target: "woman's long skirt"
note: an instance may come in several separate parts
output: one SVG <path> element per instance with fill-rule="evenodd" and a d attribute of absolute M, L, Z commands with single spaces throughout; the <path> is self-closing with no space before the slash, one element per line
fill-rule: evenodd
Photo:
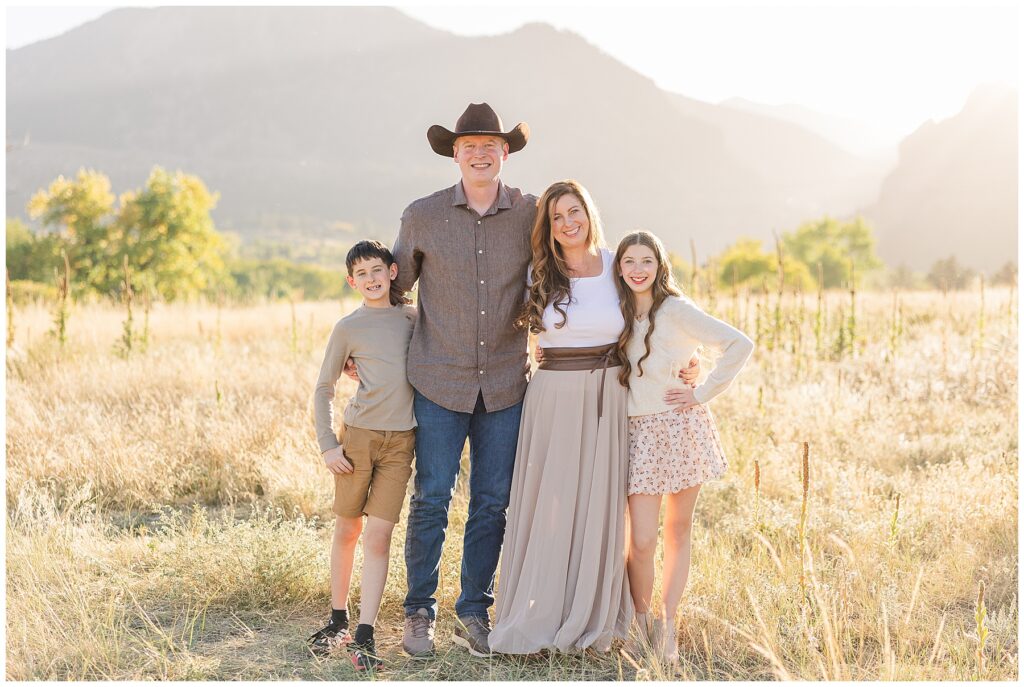
<path fill-rule="evenodd" d="M 530 382 L 525 396 L 496 596 L 496 622 L 488 640 L 492 651 L 514 654 L 534 653 L 544 649 L 571 651 L 588 647 L 607 652 L 614 637 L 625 637 L 634 613 L 625 570 L 628 457 L 627 391 L 617 382 L 618 368 L 609 368 L 602 391 L 602 371 L 566 371 L 538 370 Z M 602 418 L 598 418 L 598 397 L 603 391 Z"/>

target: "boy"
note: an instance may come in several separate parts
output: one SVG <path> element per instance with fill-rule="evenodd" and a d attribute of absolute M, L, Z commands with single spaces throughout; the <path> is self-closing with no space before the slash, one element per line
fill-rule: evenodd
<path fill-rule="evenodd" d="M 329 339 L 315 391 L 315 414 L 317 437 L 326 468 L 335 476 L 335 495 L 332 509 L 336 517 L 330 564 L 332 613 L 328 624 L 309 638 L 311 649 L 321 656 L 346 643 L 356 670 L 380 669 L 382 663 L 376 653 L 372 631 L 387 578 L 391 533 L 398 520 L 412 470 L 414 439 L 413 391 L 406 378 L 406 358 L 417 311 L 392 284 L 399 270 L 389 249 L 377 241 L 360 241 L 346 254 L 347 282 L 363 296 L 363 305 L 337 322 Z M 334 390 L 346 359 L 352 358 L 359 372 L 360 386 L 344 412 L 344 424 L 337 436 L 332 428 Z M 353 638 L 348 633 L 347 601 L 356 545 L 361 533 L 364 553 L 359 623 Z"/>

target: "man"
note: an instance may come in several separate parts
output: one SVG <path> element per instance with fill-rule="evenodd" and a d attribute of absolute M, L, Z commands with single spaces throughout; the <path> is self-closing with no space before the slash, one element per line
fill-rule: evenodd
<path fill-rule="evenodd" d="M 524 122 L 506 132 L 497 113 L 486 103 L 469 105 L 452 131 L 436 125 L 428 130 L 427 138 L 434 152 L 453 159 L 461 170 L 461 182 L 411 204 L 404 212 L 394 251 L 399 267 L 398 285 L 408 290 L 418 278 L 419 310 L 409 352 L 408 375 L 415 392 L 414 406 L 419 428 L 416 434 L 416 475 L 406 537 L 407 594 L 403 649 L 412 656 L 429 655 L 432 651 L 439 563 L 448 520 L 448 509 L 459 471 L 461 453 L 468 437 L 470 444 L 470 500 L 464 535 L 460 593 L 455 609 L 459 620 L 453 640 L 475 655 L 488 656 L 489 608 L 493 603 L 493 581 L 504 532 L 522 404 L 528 376 L 527 332 L 512 325 L 522 303 L 527 268 L 531 254 L 529 237 L 536 210 L 536 197 L 504 185 L 499 178 L 504 161 L 527 144 L 530 129 Z"/>
<path fill-rule="evenodd" d="M 411 656 L 430 656 L 433 651 L 439 564 L 448 521 L 448 510 L 460 468 L 460 457 L 467 438 L 470 443 L 470 500 L 464 535 L 460 593 L 455 608 L 459 620 L 453 640 L 478 656 L 488 656 L 489 608 L 493 603 L 493 582 L 504 533 L 522 405 L 528 376 L 527 333 L 512 324 L 522 305 L 531 253 L 530 236 L 538 198 L 501 183 L 500 174 L 509 155 L 525 148 L 531 131 L 524 122 L 506 132 L 497 113 L 486 103 L 469 105 L 452 131 L 435 124 L 426 133 L 433 152 L 451 159 L 460 167 L 461 182 L 412 203 L 404 212 L 394 254 L 399 267 L 396 284 L 408 291 L 418 279 L 418 313 L 408 356 L 408 379 L 414 389 L 416 473 L 406 536 L 407 591 L 403 648 Z"/>

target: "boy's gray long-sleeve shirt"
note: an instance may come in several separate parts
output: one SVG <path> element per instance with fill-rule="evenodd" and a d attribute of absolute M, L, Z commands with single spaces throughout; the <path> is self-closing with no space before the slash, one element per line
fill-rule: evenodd
<path fill-rule="evenodd" d="M 314 406 L 317 437 L 321 452 L 337 447 L 339 443 L 332 423 L 335 386 L 342 372 L 345 361 L 350 357 L 354 361 L 360 378 L 359 387 L 344 412 L 344 421 L 347 426 L 383 431 L 399 431 L 413 429 L 416 425 L 413 410 L 413 391 L 407 379 L 407 355 L 416 315 L 416 308 L 408 305 L 385 308 L 370 308 L 363 305 L 337 322 L 329 339 L 314 393 Z"/>

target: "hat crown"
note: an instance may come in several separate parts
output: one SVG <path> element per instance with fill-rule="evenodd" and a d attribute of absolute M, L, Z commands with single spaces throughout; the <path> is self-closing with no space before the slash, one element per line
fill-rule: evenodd
<path fill-rule="evenodd" d="M 504 130 L 502 122 L 498 114 L 486 103 L 475 104 L 471 103 L 456 123 L 455 133 L 466 132 L 503 132 Z"/>

